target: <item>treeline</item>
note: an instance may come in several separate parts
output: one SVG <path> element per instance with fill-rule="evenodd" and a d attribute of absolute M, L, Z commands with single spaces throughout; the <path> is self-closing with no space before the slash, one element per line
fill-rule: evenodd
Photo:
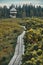
<path fill-rule="evenodd" d="M 20 6 L 16 6 L 15 8 L 17 9 L 17 13 L 16 17 L 18 18 L 19 16 L 19 18 L 26 17 L 43 17 L 43 8 L 40 6 L 34 7 L 36 6 L 30 5 L 23 5 L 22 7 Z M 0 8 L 0 18 L 9 18 L 10 16 L 10 10 L 13 6 L 14 7 L 14 5 L 11 5 L 8 9 L 7 6 L 1 7 Z"/>

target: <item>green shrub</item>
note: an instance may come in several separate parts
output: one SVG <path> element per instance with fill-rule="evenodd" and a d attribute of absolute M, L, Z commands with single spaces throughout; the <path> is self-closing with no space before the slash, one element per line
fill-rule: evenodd
<path fill-rule="evenodd" d="M 37 54 L 40 56 L 42 54 L 42 50 L 40 49 L 38 49 Z"/>
<path fill-rule="evenodd" d="M 36 50 L 37 52 L 38 48 L 38 44 L 34 44 L 33 50 Z"/>

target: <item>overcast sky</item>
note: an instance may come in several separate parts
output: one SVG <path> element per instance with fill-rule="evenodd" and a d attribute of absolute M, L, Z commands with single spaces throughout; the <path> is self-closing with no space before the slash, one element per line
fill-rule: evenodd
<path fill-rule="evenodd" d="M 10 6 L 11 4 L 20 5 L 26 4 L 30 4 L 30 3 L 34 5 L 39 5 L 43 6 L 43 0 L 0 0 L 0 6 L 4 6 L 5 5 Z"/>

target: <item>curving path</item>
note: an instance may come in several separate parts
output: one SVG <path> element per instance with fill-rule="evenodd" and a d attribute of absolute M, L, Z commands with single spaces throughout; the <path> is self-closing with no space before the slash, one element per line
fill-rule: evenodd
<path fill-rule="evenodd" d="M 17 44 L 15 50 L 14 56 L 13 57 L 9 63 L 8 65 L 21 65 L 22 56 L 24 53 L 24 42 L 23 38 L 25 34 L 25 32 L 24 30 L 22 34 L 18 36 L 17 40 Z M 25 28 L 25 27 L 24 26 L 24 28 Z"/>

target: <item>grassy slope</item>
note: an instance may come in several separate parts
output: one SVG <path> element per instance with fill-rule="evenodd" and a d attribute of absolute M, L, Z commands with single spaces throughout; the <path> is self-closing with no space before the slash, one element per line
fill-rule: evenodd
<path fill-rule="evenodd" d="M 43 19 L 35 18 L 26 18 L 28 19 L 24 19 L 27 30 L 26 33 L 24 40 L 25 38 L 24 43 L 25 41 L 25 52 L 23 56 L 22 65 L 43 65 Z"/>
<path fill-rule="evenodd" d="M 17 39 L 17 36 L 22 33 L 23 29 L 19 24 L 18 21 L 20 22 L 20 19 L 1 19 L 0 22 L 0 65 L 8 65 L 8 63 L 13 55 L 14 53 L 14 51 Z"/>

